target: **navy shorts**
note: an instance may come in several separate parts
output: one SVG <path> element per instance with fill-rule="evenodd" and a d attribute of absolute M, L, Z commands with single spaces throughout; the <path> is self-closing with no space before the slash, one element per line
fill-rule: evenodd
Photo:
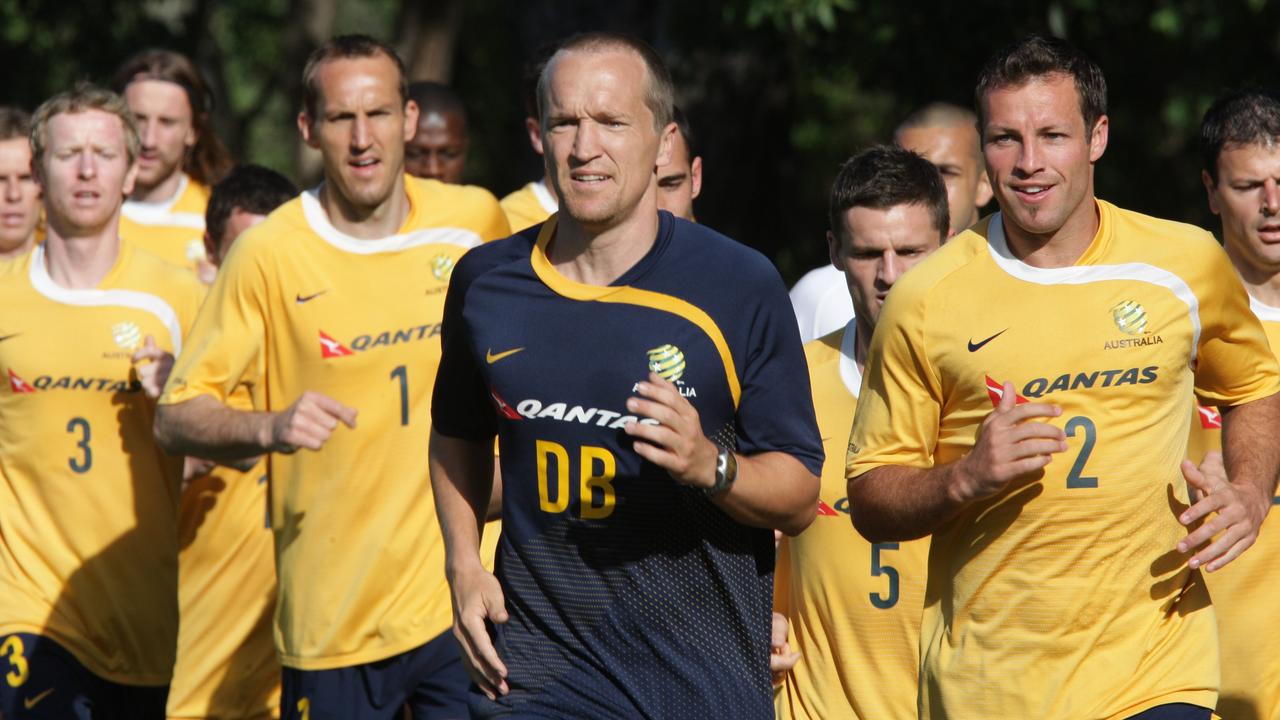
<path fill-rule="evenodd" d="M 351 667 L 313 671 L 284 668 L 282 677 L 281 720 L 402 720 L 404 707 L 408 707 L 414 720 L 452 720 L 468 718 L 467 698 L 470 681 L 462 662 L 460 647 L 451 632 L 446 632 L 423 645 L 390 658 Z"/>
<path fill-rule="evenodd" d="M 1173 703 L 1154 707 L 1133 716 L 1128 720 L 1211 720 L 1212 712 L 1209 708 L 1182 703 Z"/>
<path fill-rule="evenodd" d="M 164 720 L 169 687 L 133 686 L 110 682 L 91 673 L 67 650 L 49 638 L 27 633 L 17 633 L 0 637 L 0 714 L 4 718 L 42 720 Z"/>

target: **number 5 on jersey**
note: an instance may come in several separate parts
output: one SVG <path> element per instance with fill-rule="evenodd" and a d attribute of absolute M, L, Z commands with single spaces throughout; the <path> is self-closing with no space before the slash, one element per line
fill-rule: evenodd
<path fill-rule="evenodd" d="M 616 496 L 612 482 L 616 473 L 616 460 L 610 451 L 602 447 L 582 446 L 577 458 L 579 509 L 580 517 L 584 519 L 605 519 L 613 513 L 616 502 Z M 571 465 L 569 450 L 555 441 L 536 440 L 538 490 L 540 510 L 550 513 L 563 513 L 568 509 L 570 502 L 570 485 Z"/>

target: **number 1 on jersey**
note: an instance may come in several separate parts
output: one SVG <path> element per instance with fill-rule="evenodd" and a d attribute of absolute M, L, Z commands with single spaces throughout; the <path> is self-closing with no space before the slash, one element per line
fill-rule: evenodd
<path fill-rule="evenodd" d="M 406 366 L 400 365 L 395 368 L 390 374 L 390 379 L 399 379 L 400 391 L 400 409 L 401 425 L 406 427 L 409 423 L 409 402 L 407 372 Z"/>

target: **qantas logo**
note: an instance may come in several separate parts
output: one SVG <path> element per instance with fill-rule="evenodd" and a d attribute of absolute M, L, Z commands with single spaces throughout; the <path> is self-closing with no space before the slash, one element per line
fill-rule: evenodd
<path fill-rule="evenodd" d="M 496 406 L 499 413 L 505 418 L 512 420 L 520 420 L 522 416 L 503 399 L 496 391 L 491 389 L 490 394 Z"/>
<path fill-rule="evenodd" d="M 116 393 L 134 393 L 143 391 L 140 382 L 110 378 L 80 377 L 67 376 L 57 377 L 42 375 L 37 377 L 30 384 L 9 368 L 8 375 L 11 391 L 15 393 L 33 393 L 39 391 L 57 390 L 61 389 Z"/>
<path fill-rule="evenodd" d="M 11 390 L 15 393 L 33 393 L 37 390 L 20 377 L 10 368 L 8 372 Z"/>
<path fill-rule="evenodd" d="M 427 324 L 394 330 L 382 331 L 376 334 L 371 333 L 358 335 L 348 343 L 344 344 L 322 330 L 319 331 L 322 358 L 344 357 L 380 347 L 431 339 L 440 335 L 442 326 L 437 324 Z"/>
<path fill-rule="evenodd" d="M 820 499 L 818 502 L 818 508 L 817 515 L 820 517 L 837 517 L 850 514 L 848 499 L 847 497 L 841 497 L 832 504 L 828 504 Z"/>
<path fill-rule="evenodd" d="M 563 402 L 544 403 L 536 399 L 525 399 L 516 404 L 515 411 L 519 416 L 528 419 L 548 419 L 614 429 L 620 429 L 632 422 L 657 426 L 658 421 L 650 418 L 644 418 L 599 408 L 576 405 L 571 406 Z M 496 393 L 492 393 L 497 401 Z"/>
<path fill-rule="evenodd" d="M 1003 383 L 995 381 L 990 375 L 985 375 L 985 386 L 993 406 L 998 406 L 1003 396 L 1004 392 Z M 1018 395 L 1015 391 L 1015 404 L 1021 404 L 1029 402 L 1025 397 Z"/>
<path fill-rule="evenodd" d="M 1222 429 L 1222 417 L 1220 413 L 1216 408 L 1197 405 L 1197 413 L 1202 428 L 1207 429 Z"/>
<path fill-rule="evenodd" d="M 1142 368 L 1123 368 L 1064 374 L 1053 378 L 1042 377 L 1033 379 L 1025 384 L 1016 398 L 1017 404 L 1028 402 L 1027 398 L 1038 398 L 1056 392 L 1072 390 L 1116 387 L 1126 385 L 1150 384 L 1158 380 L 1158 366 L 1149 366 Z M 993 405 L 997 405 L 1003 395 L 1002 385 L 987 374 L 985 378 L 985 386 Z"/>
<path fill-rule="evenodd" d="M 328 335 L 324 331 L 319 331 L 319 336 L 321 347 L 321 355 L 325 358 L 343 357 L 355 354 L 342 344 Z"/>

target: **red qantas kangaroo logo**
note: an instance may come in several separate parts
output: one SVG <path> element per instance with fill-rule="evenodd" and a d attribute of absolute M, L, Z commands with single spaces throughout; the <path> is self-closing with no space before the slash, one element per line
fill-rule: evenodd
<path fill-rule="evenodd" d="M 993 406 L 998 406 L 1004 394 L 1003 383 L 997 382 L 988 374 L 985 378 L 986 389 Z M 1015 392 L 1015 404 L 1023 404 L 1029 402 L 1026 398 Z"/>
<path fill-rule="evenodd" d="M 323 358 L 341 357 L 353 355 L 353 352 L 338 341 L 334 339 L 322 331 L 319 331 L 319 335 L 321 347 L 321 353 Z"/>
<path fill-rule="evenodd" d="M 17 393 L 33 393 L 37 390 L 19 376 L 11 369 L 8 369 L 8 375 L 12 392 Z"/>

